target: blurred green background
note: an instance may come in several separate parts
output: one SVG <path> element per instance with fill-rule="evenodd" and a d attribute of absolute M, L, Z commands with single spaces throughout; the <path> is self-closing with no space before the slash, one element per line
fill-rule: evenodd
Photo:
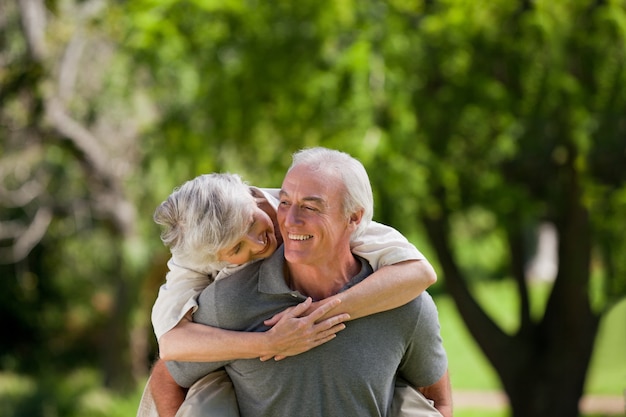
<path fill-rule="evenodd" d="M 296 149 L 319 145 L 346 151 L 361 160 L 369 171 L 376 199 L 375 219 L 401 230 L 435 264 L 440 280 L 432 289 L 439 307 L 455 392 L 504 391 L 511 405 L 496 409 L 458 409 L 457 415 L 575 416 L 581 395 L 622 397 L 621 411 L 581 411 L 587 415 L 622 414 L 626 380 L 626 128 L 626 2 L 604 0 L 349 1 L 137 0 L 130 2 L 107 0 L 11 0 L 0 3 L 0 318 L 5 335 L 0 341 L 0 414 L 4 416 L 133 416 L 149 369 L 157 350 L 148 315 L 166 271 L 167 253 L 151 220 L 153 210 L 177 185 L 199 174 L 216 171 L 237 172 L 253 185 L 278 187 Z"/>

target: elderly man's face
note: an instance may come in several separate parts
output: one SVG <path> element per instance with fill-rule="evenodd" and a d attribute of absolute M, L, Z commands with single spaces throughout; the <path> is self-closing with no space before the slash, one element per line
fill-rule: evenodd
<path fill-rule="evenodd" d="M 342 210 L 343 192 L 343 183 L 333 176 L 320 171 L 313 171 L 306 166 L 296 166 L 285 177 L 280 194 L 280 202 L 277 212 L 278 222 L 284 241 L 285 257 L 288 262 L 311 265 L 324 265 L 332 254 L 349 249 L 350 235 L 356 226 L 345 217 Z"/>

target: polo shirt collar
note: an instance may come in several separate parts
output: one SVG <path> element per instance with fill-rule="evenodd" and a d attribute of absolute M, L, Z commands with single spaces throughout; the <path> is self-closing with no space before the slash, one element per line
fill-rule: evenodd
<path fill-rule="evenodd" d="M 260 292 L 270 294 L 282 294 L 301 295 L 297 291 L 290 289 L 286 282 L 284 274 L 284 267 L 285 263 L 284 254 L 284 248 L 282 244 L 269 258 L 262 262 L 259 271 L 259 281 L 258 288 Z M 372 273 L 372 269 L 369 263 L 364 258 L 356 257 L 361 263 L 361 271 L 355 276 L 343 287 L 342 292 L 360 282 Z"/>
<path fill-rule="evenodd" d="M 286 283 L 283 267 L 285 262 L 284 257 L 284 248 L 281 244 L 274 253 L 261 264 L 259 271 L 259 282 L 258 287 L 260 292 L 270 294 L 278 294 L 293 293 Z"/>

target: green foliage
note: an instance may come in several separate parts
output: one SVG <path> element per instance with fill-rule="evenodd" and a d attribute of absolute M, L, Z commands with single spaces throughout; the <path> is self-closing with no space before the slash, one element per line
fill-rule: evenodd
<path fill-rule="evenodd" d="M 23 376 L 4 373 L 0 373 L 0 412 L 7 417 L 46 416 L 53 416 L 76 417 L 83 416 L 100 417 L 111 417 L 135 415 L 141 392 L 126 393 L 122 395 L 115 394 L 102 388 L 99 373 L 86 369 L 80 369 L 61 377 L 55 374 L 40 378 L 36 381 Z"/>
<path fill-rule="evenodd" d="M 148 64 L 153 75 L 153 89 L 157 97 L 168 96 L 162 126 L 155 127 L 161 142 L 175 151 L 169 161 L 181 154 L 196 154 L 213 163 L 203 166 L 214 170 L 239 169 L 255 182 L 266 181 L 278 186 L 291 152 L 297 148 L 322 142 L 335 143 L 355 142 L 354 129 L 364 131 L 370 124 L 367 82 L 369 77 L 370 45 L 360 32 L 361 26 L 356 10 L 346 4 L 308 1 L 294 6 L 289 3 L 211 3 L 210 7 L 201 2 L 172 3 L 150 8 L 150 2 L 134 2 L 130 9 L 129 17 L 139 14 L 138 20 L 133 18 L 126 44 L 141 61 L 140 65 Z M 192 158 L 187 176 L 201 172 Z M 170 93 L 172 88 L 179 92 L 174 98 Z M 155 47 L 166 41 L 167 47 Z M 169 62 L 164 66 L 152 63 Z"/>
<path fill-rule="evenodd" d="M 40 363 L 53 362 L 61 369 L 93 364 L 106 356 L 113 329 L 139 320 L 146 327 L 150 307 L 139 294 L 150 291 L 151 264 L 164 251 L 151 217 L 155 207 L 178 185 L 195 175 L 213 171 L 235 171 L 255 185 L 279 187 L 293 151 L 306 146 L 322 145 L 347 151 L 363 161 L 371 175 L 376 201 L 376 219 L 401 229 L 437 264 L 436 253 L 425 237 L 422 219 L 449 216 L 453 254 L 478 295 L 485 280 L 500 279 L 505 287 L 511 274 L 510 236 L 514 230 L 524 241 L 524 262 L 533 253 L 533 230 L 540 221 L 560 222 L 572 171 L 581 187 L 582 199 L 591 219 L 594 311 L 601 315 L 626 295 L 625 222 L 626 70 L 626 9 L 622 1 L 563 1 L 336 1 L 141 0 L 110 3 L 89 18 L 81 3 L 46 2 L 51 11 L 46 36 L 50 48 L 45 62 L 32 59 L 20 22 L 17 2 L 2 7 L 6 31 L 0 54 L 6 65 L 0 71 L 0 150 L 2 182 L 0 222 L 29 223 L 41 207 L 50 207 L 54 216 L 44 237 L 22 261 L 0 266 L 0 314 L 4 327 L 18 326 L 15 336 L 0 342 L 0 367 L 41 373 Z M 79 93 L 63 96 L 69 113 L 95 136 L 121 180 L 114 185 L 91 169 L 92 161 L 45 117 L 46 93 L 55 89 L 64 57 L 72 56 L 78 38 L 88 40 L 74 77 L 62 78 Z M 24 206 L 9 205 L 7 195 L 33 180 L 41 192 Z M 133 230 L 122 233 L 109 212 L 127 210 L 120 201 L 134 207 Z M 121 197 L 108 212 L 104 202 L 112 188 Z M 516 329 L 516 317 L 505 316 L 502 326 L 508 333 Z M 10 252 L 10 240 L 2 235 L 2 254 Z M 533 320 L 540 320 L 542 310 L 533 306 Z M 502 296 L 514 306 L 519 301 Z"/>

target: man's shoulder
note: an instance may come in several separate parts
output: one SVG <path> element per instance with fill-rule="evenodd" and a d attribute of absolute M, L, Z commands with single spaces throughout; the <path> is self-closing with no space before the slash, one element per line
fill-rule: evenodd
<path fill-rule="evenodd" d="M 231 280 L 231 278 L 238 278 L 236 279 L 248 278 L 251 276 L 255 275 L 258 271 L 260 267 L 264 260 L 257 260 L 249 263 L 241 267 L 223 279 L 216 282 L 216 283 L 223 282 L 227 282 Z"/>
<path fill-rule="evenodd" d="M 411 315 L 414 315 L 418 321 L 417 322 L 422 324 L 426 321 L 429 322 L 434 321 L 438 321 L 438 312 L 437 307 L 431 295 L 426 291 L 425 291 L 406 305 L 411 311 Z"/>
<path fill-rule="evenodd" d="M 411 301 L 421 308 L 427 307 L 428 308 L 436 308 L 434 301 L 431 295 L 428 291 L 427 292 L 426 290 L 413 300 Z"/>
<path fill-rule="evenodd" d="M 426 290 L 422 294 L 405 304 L 394 309 L 390 310 L 398 314 L 412 317 L 419 321 L 422 318 L 436 316 L 438 315 L 437 308 L 431 295 Z"/>
<path fill-rule="evenodd" d="M 266 284 L 282 272 L 282 266 L 284 261 L 282 247 L 281 245 L 270 257 L 265 259 L 256 261 L 242 267 L 241 269 L 234 271 L 229 275 L 215 282 L 205 289 L 203 296 L 208 293 L 212 297 L 219 297 L 226 296 L 239 298 L 247 291 L 255 293 L 258 286 L 261 280 Z"/>
<path fill-rule="evenodd" d="M 242 286 L 243 283 L 258 279 L 258 275 L 262 262 L 263 261 L 256 261 L 244 266 L 231 274 L 215 282 L 206 288 L 204 292 L 216 292 L 235 291 Z"/>
<path fill-rule="evenodd" d="M 245 266 L 245 267 L 229 276 L 215 282 L 207 287 L 200 295 L 198 301 L 198 308 L 194 315 L 194 321 L 204 324 L 221 327 L 231 325 L 224 320 L 230 320 L 240 307 L 254 301 L 251 299 L 256 292 L 259 262 Z"/>

